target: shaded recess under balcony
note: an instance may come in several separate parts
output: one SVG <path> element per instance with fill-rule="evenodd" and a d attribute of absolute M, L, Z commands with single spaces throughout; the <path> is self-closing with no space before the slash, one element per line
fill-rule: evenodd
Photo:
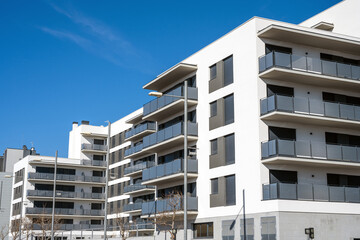
<path fill-rule="evenodd" d="M 56 198 L 59 199 L 67 198 L 70 199 L 77 199 L 95 201 L 104 201 L 105 197 L 103 193 L 96 193 L 76 192 L 56 191 Z M 30 198 L 52 198 L 53 196 L 53 191 L 41 190 L 27 190 L 27 197 Z"/>
<path fill-rule="evenodd" d="M 184 94 L 184 86 L 180 86 L 168 92 L 163 96 L 155 99 L 143 105 L 143 120 L 150 120 L 157 121 L 165 118 L 176 113 L 183 112 L 184 108 L 184 102 L 185 102 L 183 98 Z M 197 88 L 193 87 L 188 87 L 188 107 L 196 106 L 198 97 L 198 92 Z M 170 95 L 172 96 L 165 96 Z"/>
<path fill-rule="evenodd" d="M 125 157 L 130 158 L 135 158 L 148 153 L 155 152 L 166 149 L 169 149 L 173 147 L 178 146 L 182 143 L 184 138 L 183 133 L 183 122 L 181 122 L 168 127 L 163 129 L 148 136 L 144 137 L 142 143 L 136 145 L 125 150 Z M 197 123 L 188 122 L 188 139 L 189 143 L 197 140 L 197 136 L 198 132 Z"/>
<path fill-rule="evenodd" d="M 159 165 L 143 170 L 142 179 L 143 180 L 142 184 L 160 184 L 167 181 L 171 180 L 171 181 L 183 179 L 184 175 L 183 176 L 184 168 L 183 170 L 184 163 L 184 159 L 177 159 L 167 163 Z M 198 161 L 193 159 L 188 159 L 188 179 L 196 178 L 198 174 Z"/>
<path fill-rule="evenodd" d="M 336 165 L 356 167 L 360 167 L 360 148 L 356 146 L 339 145 L 333 144 L 328 144 L 324 142 L 304 141 L 288 140 L 277 139 L 264 142 L 261 145 L 262 162 L 272 164 L 270 163 L 288 164 L 301 162 L 311 164 L 317 164 L 333 166 Z"/>
<path fill-rule="evenodd" d="M 62 166 L 81 167 L 99 167 L 106 168 L 106 161 L 100 160 L 91 160 L 83 159 L 79 161 L 74 161 L 71 159 L 67 159 L 67 161 L 62 161 L 57 163 L 58 166 Z M 29 164 L 39 166 L 43 166 L 50 165 L 53 169 L 54 165 L 54 159 L 38 159 L 42 161 L 35 160 L 30 161 Z"/>
<path fill-rule="evenodd" d="M 166 87 L 174 83 L 178 80 L 183 78 L 197 70 L 197 66 L 192 64 L 183 63 L 179 63 L 166 71 L 157 76 L 155 79 L 143 86 L 144 89 L 152 90 L 156 91 L 160 91 Z"/>
<path fill-rule="evenodd" d="M 148 134 L 155 132 L 156 128 L 156 123 L 154 122 L 144 122 L 130 129 L 129 131 L 125 132 L 125 139 L 129 141 L 133 141 L 137 139 L 139 139 Z"/>
<path fill-rule="evenodd" d="M 294 97 L 278 95 L 274 95 L 267 98 L 261 99 L 260 103 L 261 119 L 271 121 L 279 121 L 292 122 L 306 124 L 315 124 L 346 128 L 355 128 L 359 126 L 360 122 L 360 106 L 344 104 L 333 102 L 329 102 L 318 100 L 314 100 L 307 98 Z"/>
<path fill-rule="evenodd" d="M 266 184 L 262 186 L 263 194 L 263 200 L 272 200 L 276 199 L 293 200 L 318 201 L 337 202 L 360 203 L 360 188 L 356 187 L 329 186 L 327 185 L 305 184 L 300 183 L 296 184 L 292 183 L 274 183 L 272 184 Z"/>
<path fill-rule="evenodd" d="M 146 202 L 142 203 L 142 217 L 150 217 L 156 213 L 162 213 L 171 212 L 174 208 L 179 212 L 176 212 L 180 215 L 183 215 L 184 204 L 183 197 L 179 198 L 181 199 L 176 199 L 175 201 L 170 198 L 157 200 L 157 201 Z M 187 199 L 188 203 L 187 207 L 188 213 L 188 215 L 197 215 L 198 207 L 198 198 L 196 197 L 190 197 L 190 195 Z M 176 206 L 172 207 L 172 206 L 175 202 L 179 202 Z"/>
<path fill-rule="evenodd" d="M 106 153 L 107 149 L 107 145 L 93 144 L 89 144 L 84 143 L 81 145 L 81 149 L 83 152 L 87 152 L 102 153 Z"/>
<path fill-rule="evenodd" d="M 124 187 L 124 194 L 130 195 L 141 194 L 151 193 L 155 191 L 155 187 L 153 186 L 142 185 L 141 181 L 140 183 L 138 183 L 130 185 Z"/>
<path fill-rule="evenodd" d="M 328 87 L 336 87 L 350 89 L 356 88 L 356 89 L 360 88 L 360 66 L 325 60 L 318 58 L 304 56 L 300 56 L 288 53 L 276 52 L 271 52 L 259 58 L 259 76 L 262 78 L 281 80 L 288 82 L 293 82 Z"/>
<path fill-rule="evenodd" d="M 101 185 L 105 184 L 105 177 L 89 176 L 82 176 L 72 175 L 62 174 L 58 174 L 56 175 L 56 179 L 57 181 L 74 182 L 78 182 L 92 184 L 101 184 Z M 54 174 L 50 173 L 28 173 L 28 177 L 29 181 L 34 180 L 46 181 L 50 181 L 53 182 L 54 178 Z"/>

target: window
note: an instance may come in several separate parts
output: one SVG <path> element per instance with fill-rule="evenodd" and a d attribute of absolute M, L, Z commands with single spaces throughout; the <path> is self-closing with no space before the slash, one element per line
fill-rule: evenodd
<path fill-rule="evenodd" d="M 219 140 L 215 139 L 210 141 L 211 149 L 211 155 L 214 155 L 218 153 L 218 141 Z"/>
<path fill-rule="evenodd" d="M 105 141 L 102 139 L 94 139 L 94 144 L 101 145 L 105 145 Z"/>
<path fill-rule="evenodd" d="M 226 221 L 222 221 L 222 240 L 234 240 L 234 236 L 235 236 L 233 222 L 235 220 L 224 220 Z"/>
<path fill-rule="evenodd" d="M 93 160 L 104 160 L 104 155 L 93 155 Z"/>
<path fill-rule="evenodd" d="M 292 53 L 292 49 L 290 48 L 279 46 L 272 45 L 268 44 L 266 44 L 265 47 L 266 54 L 267 54 L 271 52 L 278 52 L 291 54 Z"/>
<path fill-rule="evenodd" d="M 294 88 L 280 86 L 267 84 L 267 97 L 269 97 L 275 95 L 279 95 L 293 97 L 294 95 Z"/>
<path fill-rule="evenodd" d="M 234 122 L 234 95 L 232 94 L 224 98 L 225 102 L 225 125 L 230 124 Z"/>
<path fill-rule="evenodd" d="M 102 204 L 100 203 L 91 203 L 91 209 L 94 210 L 101 210 L 102 208 Z"/>
<path fill-rule="evenodd" d="M 226 86 L 232 83 L 233 83 L 233 57 L 231 56 L 225 59 L 224 60 L 224 86 Z"/>
<path fill-rule="evenodd" d="M 275 170 L 270 170 L 270 184 L 275 183 L 287 183 L 296 184 L 297 182 L 297 172 L 295 171 L 276 170 Z"/>
<path fill-rule="evenodd" d="M 213 101 L 215 102 L 210 103 L 210 117 L 216 116 L 217 114 L 217 101 Z"/>
<path fill-rule="evenodd" d="M 218 178 L 214 178 L 216 179 L 211 179 L 211 194 L 218 194 Z"/>
<path fill-rule="evenodd" d="M 225 136 L 225 161 L 226 165 L 232 164 L 235 163 L 235 145 L 234 134 L 229 135 Z"/>
<path fill-rule="evenodd" d="M 215 78 L 216 78 L 217 73 L 216 68 L 216 64 L 215 64 L 211 66 L 210 67 L 210 80 L 214 79 Z"/>
<path fill-rule="evenodd" d="M 236 194 L 235 179 L 235 175 L 225 176 L 226 184 L 226 204 L 227 206 L 231 205 L 235 205 L 236 203 Z"/>
<path fill-rule="evenodd" d="M 269 127 L 269 140 L 275 140 L 279 139 L 284 140 L 296 140 L 296 129 L 287 128 L 277 127 Z"/>
<path fill-rule="evenodd" d="M 91 221 L 91 225 L 101 225 L 101 220 L 97 220 L 93 219 Z"/>
<path fill-rule="evenodd" d="M 252 218 L 246 218 L 246 239 L 249 240 L 254 240 L 254 219 Z M 240 232 L 241 240 L 244 240 L 244 223 L 243 219 L 240 219 Z"/>
<path fill-rule="evenodd" d="M 276 217 L 262 217 L 261 220 L 261 240 L 276 240 Z"/>
<path fill-rule="evenodd" d="M 213 224 L 212 222 L 210 223 L 199 223 L 193 224 L 193 228 L 194 238 L 211 237 L 212 239 L 213 235 Z"/>

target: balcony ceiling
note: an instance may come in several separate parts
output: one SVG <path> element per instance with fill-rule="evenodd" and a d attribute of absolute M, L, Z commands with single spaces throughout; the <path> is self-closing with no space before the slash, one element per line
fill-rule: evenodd
<path fill-rule="evenodd" d="M 166 87 L 166 86 L 170 85 L 180 79 L 197 70 L 197 66 L 195 65 L 183 63 L 179 63 L 158 76 L 153 80 L 147 84 L 142 87 L 145 89 L 157 91 L 160 91 Z"/>
<path fill-rule="evenodd" d="M 263 38 L 271 39 L 281 41 L 291 42 L 296 44 L 313 46 L 314 47 L 325 49 L 330 49 L 348 53 L 353 54 L 360 54 L 360 41 L 345 39 L 347 38 L 342 38 L 332 33 L 326 32 L 323 34 L 317 30 L 313 31 L 309 30 L 297 29 L 283 26 L 275 25 L 271 25 L 263 29 L 258 32 L 258 37 Z"/>

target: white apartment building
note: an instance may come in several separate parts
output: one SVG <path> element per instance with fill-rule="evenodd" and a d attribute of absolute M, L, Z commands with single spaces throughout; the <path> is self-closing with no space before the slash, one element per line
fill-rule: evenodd
<path fill-rule="evenodd" d="M 117 224 L 113 220 L 120 215 L 129 220 L 131 239 L 170 239 L 163 230 L 164 226 L 155 226 L 151 220 L 169 210 L 168 202 L 178 194 L 188 196 L 188 239 L 245 239 L 245 229 L 247 240 L 287 240 L 310 239 L 304 230 L 312 228 L 316 239 L 339 240 L 360 240 L 360 93 L 360 16 L 357 12 L 360 8 L 360 0 L 345 0 L 298 25 L 255 17 L 167 70 L 145 85 L 144 89 L 160 92 L 164 95 L 144 104 L 143 108 L 137 110 L 112 124 L 110 131 L 108 210 L 109 230 Z M 70 134 L 69 149 L 69 158 L 87 159 L 97 161 L 105 160 L 108 127 L 89 126 L 85 123 L 79 126 L 75 123 Z M 183 196 L 177 206 L 177 240 L 183 239 Z M 188 191 L 184 193 L 184 155 L 188 155 Z M 184 120 L 184 84 L 186 80 L 188 87 L 188 119 Z M 184 123 L 188 128 L 188 149 L 184 150 Z M 246 222 L 243 221 L 243 190 L 245 190 Z"/>

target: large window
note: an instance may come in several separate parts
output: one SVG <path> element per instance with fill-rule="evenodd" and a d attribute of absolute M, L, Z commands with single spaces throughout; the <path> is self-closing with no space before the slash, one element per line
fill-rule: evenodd
<path fill-rule="evenodd" d="M 225 176 L 226 184 L 226 204 L 227 206 L 231 205 L 235 205 L 236 203 L 236 194 L 235 179 L 235 175 Z"/>
<path fill-rule="evenodd" d="M 211 179 L 211 194 L 218 194 L 218 178 L 214 178 L 216 179 Z"/>
<path fill-rule="evenodd" d="M 246 240 L 254 240 L 254 219 L 252 218 L 246 218 Z M 241 240 L 243 240 L 245 239 L 244 234 L 244 220 L 242 219 L 240 219 L 240 232 Z"/>
<path fill-rule="evenodd" d="M 226 86 L 232 83 L 233 83 L 233 57 L 231 56 L 225 59 L 224 60 L 224 86 Z"/>
<path fill-rule="evenodd" d="M 94 139 L 94 144 L 101 145 L 105 145 L 105 140 L 101 139 Z"/>
<path fill-rule="evenodd" d="M 210 105 L 210 117 L 216 116 L 217 114 L 217 101 L 213 101 L 215 102 L 211 102 Z"/>
<path fill-rule="evenodd" d="M 262 217 L 261 220 L 261 240 L 276 240 L 276 217 Z"/>
<path fill-rule="evenodd" d="M 225 136 L 225 161 L 226 165 L 232 164 L 235 163 L 235 141 L 234 134 L 230 134 L 230 135 Z"/>
<path fill-rule="evenodd" d="M 210 80 L 216 78 L 217 73 L 216 68 L 216 64 L 211 66 L 210 67 Z"/>
<path fill-rule="evenodd" d="M 194 238 L 207 238 L 205 237 L 212 238 L 213 236 L 213 223 L 211 222 L 209 223 L 195 223 L 193 224 L 193 228 Z"/>
<path fill-rule="evenodd" d="M 211 155 L 214 155 L 218 153 L 218 141 L 219 140 L 215 139 L 210 141 L 211 149 Z"/>
<path fill-rule="evenodd" d="M 230 124 L 234 122 L 234 95 L 232 94 L 224 98 L 225 102 L 225 125 Z"/>

